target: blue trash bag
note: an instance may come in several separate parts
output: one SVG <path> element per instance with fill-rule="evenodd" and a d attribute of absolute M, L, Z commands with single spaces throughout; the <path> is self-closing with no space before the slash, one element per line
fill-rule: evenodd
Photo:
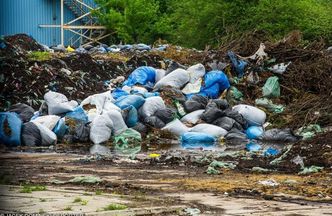
<path fill-rule="evenodd" d="M 145 99 L 141 96 L 137 95 L 129 95 L 119 98 L 115 103 L 115 105 L 119 107 L 119 108 L 123 110 L 124 109 L 131 105 L 138 109 L 145 103 Z"/>
<path fill-rule="evenodd" d="M 204 133 L 194 132 L 186 132 L 188 133 L 184 133 L 180 138 L 181 146 L 184 148 L 209 148 L 214 147 L 216 140 L 213 136 Z"/>
<path fill-rule="evenodd" d="M 160 96 L 160 93 L 158 92 L 145 92 L 144 94 L 143 92 L 143 97 L 146 98 L 157 96 Z"/>
<path fill-rule="evenodd" d="M 227 54 L 229 57 L 236 72 L 238 77 L 241 78 L 243 77 L 245 71 L 245 67 L 249 64 L 247 62 L 243 60 L 239 60 L 236 56 L 234 52 L 230 51 Z"/>
<path fill-rule="evenodd" d="M 271 147 L 270 147 L 267 149 L 266 150 L 264 153 L 264 156 L 268 157 L 269 156 L 275 156 L 279 154 L 281 152 L 279 150 Z"/>
<path fill-rule="evenodd" d="M 220 95 L 220 88 L 218 83 L 215 84 L 207 88 L 202 88 L 198 94 L 198 95 L 202 95 L 202 96 L 214 99 L 218 98 Z"/>
<path fill-rule="evenodd" d="M 121 97 L 129 95 L 129 93 L 125 91 L 120 88 L 116 88 L 112 93 L 112 97 L 116 100 L 120 98 Z"/>
<path fill-rule="evenodd" d="M 136 69 L 130 74 L 128 78 L 123 84 L 123 86 L 129 86 L 131 87 L 137 84 L 146 85 L 150 85 L 155 83 L 156 70 L 153 67 L 143 66 Z"/>
<path fill-rule="evenodd" d="M 211 71 L 205 74 L 204 79 L 204 87 L 207 88 L 217 83 L 218 83 L 221 90 L 222 91 L 229 88 L 230 86 L 230 84 L 227 76 L 224 72 L 216 70 L 215 71 Z"/>
<path fill-rule="evenodd" d="M 249 142 L 251 143 L 246 144 L 246 149 L 251 152 L 251 151 L 254 152 L 261 150 L 262 147 L 258 144 L 253 142 Z"/>
<path fill-rule="evenodd" d="M 62 139 L 66 133 L 69 128 L 65 123 L 65 118 L 61 118 L 57 123 L 55 127 L 53 128 L 53 132 L 56 134 L 58 139 Z"/>
<path fill-rule="evenodd" d="M 22 121 L 19 116 L 18 114 L 10 112 L 1 112 L 0 115 L 0 143 L 4 144 L 7 146 L 13 147 L 20 146 L 21 144 L 21 137 Z"/>
<path fill-rule="evenodd" d="M 249 126 L 251 127 L 247 128 L 246 133 L 248 139 L 256 139 L 261 136 L 264 132 L 263 128 L 259 126 Z"/>
<path fill-rule="evenodd" d="M 77 106 L 79 107 L 76 107 L 73 111 L 66 113 L 65 117 L 70 118 L 81 121 L 88 122 L 88 116 L 86 114 L 84 110 L 81 106 Z"/>
<path fill-rule="evenodd" d="M 133 106 L 131 105 L 129 106 L 123 110 L 123 112 L 127 112 L 125 120 L 126 125 L 130 128 L 131 127 L 135 127 L 138 122 L 138 114 L 137 109 Z"/>

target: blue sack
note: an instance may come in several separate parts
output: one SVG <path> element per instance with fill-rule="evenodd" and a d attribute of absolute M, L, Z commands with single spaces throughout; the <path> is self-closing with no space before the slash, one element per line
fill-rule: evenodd
<path fill-rule="evenodd" d="M 58 139 L 62 139 L 66 133 L 69 128 L 65 123 L 65 119 L 63 118 L 61 118 L 57 123 L 55 127 L 53 128 L 53 132 L 56 134 Z"/>
<path fill-rule="evenodd" d="M 235 54 L 234 52 L 230 51 L 227 54 L 229 57 L 236 72 L 238 77 L 241 78 L 243 77 L 245 71 L 245 67 L 249 64 L 246 61 L 242 60 L 238 60 L 238 59 Z"/>
<path fill-rule="evenodd" d="M 138 114 L 137 110 L 134 106 L 130 105 L 130 106 L 123 110 L 123 111 L 128 112 L 125 120 L 126 125 L 130 128 L 136 126 L 136 125 L 138 122 Z"/>
<path fill-rule="evenodd" d="M 22 121 L 19 116 L 18 114 L 10 112 L 1 112 L 0 115 L 0 143 L 2 143 L 8 146 L 14 147 L 22 145 L 21 144 L 21 137 Z"/>
<path fill-rule="evenodd" d="M 204 79 L 204 84 L 201 88 L 200 92 L 197 94 L 204 96 L 215 99 L 219 97 L 221 92 L 222 92 L 230 87 L 230 84 L 227 75 L 221 71 L 219 71 L 215 70 L 217 71 L 212 71 L 205 74 Z"/>
<path fill-rule="evenodd" d="M 209 148 L 214 147 L 216 140 L 213 136 L 204 133 L 194 132 L 187 132 L 182 135 L 180 139 L 181 145 L 184 148 Z"/>
<path fill-rule="evenodd" d="M 137 95 L 129 95 L 118 99 L 115 103 L 115 105 L 119 107 L 119 108 L 123 110 L 124 109 L 131 105 L 138 109 L 145 103 L 145 99 L 141 96 Z"/>
<path fill-rule="evenodd" d="M 155 83 L 156 70 L 153 67 L 143 66 L 136 69 L 130 74 L 128 78 L 123 84 L 123 86 L 127 86 L 131 87 L 137 84 L 146 85 L 150 85 Z"/>
<path fill-rule="evenodd" d="M 264 156 L 268 157 L 271 156 L 275 156 L 279 154 L 281 152 L 279 150 L 271 147 L 270 147 L 264 152 Z"/>
<path fill-rule="evenodd" d="M 202 95 L 202 96 L 214 99 L 218 98 L 220 95 L 220 88 L 218 83 L 215 84 L 207 88 L 202 88 L 200 92 L 199 91 L 198 95 Z"/>
<path fill-rule="evenodd" d="M 125 91 L 120 88 L 116 88 L 112 93 L 112 97 L 116 100 L 123 96 L 125 96 L 129 95 L 129 93 Z"/>
<path fill-rule="evenodd" d="M 86 124 L 88 121 L 88 117 L 85 113 L 84 109 L 80 106 L 76 107 L 73 111 L 66 113 L 65 117 L 70 118 L 81 121 L 84 121 Z"/>
<path fill-rule="evenodd" d="M 259 126 L 250 126 L 246 131 L 247 138 L 250 139 L 256 139 L 261 136 L 264 132 L 263 128 Z"/>
<path fill-rule="evenodd" d="M 259 151 L 262 147 L 258 144 L 253 142 L 249 142 L 251 143 L 246 144 L 246 149 L 251 152 L 251 151 L 254 152 Z"/>

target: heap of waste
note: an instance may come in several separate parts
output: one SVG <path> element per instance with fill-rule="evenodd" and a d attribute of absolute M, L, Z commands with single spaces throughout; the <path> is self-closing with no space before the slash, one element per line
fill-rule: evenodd
<path fill-rule="evenodd" d="M 67 56 L 57 63 L 60 67 L 41 65 L 36 62 L 31 66 L 40 79 L 44 79 L 41 73 L 53 74 L 55 80 L 64 79 L 63 83 L 82 83 L 76 88 L 66 88 L 58 83 L 47 86 L 39 93 L 47 91 L 39 101 L 43 102 L 37 111 L 25 103 L 30 102 L 28 98 L 17 98 L 16 102 L 22 102 L 13 105 L 9 104 L 5 112 L 0 112 L 0 142 L 10 147 L 21 146 L 48 146 L 60 143 L 93 143 L 90 153 L 106 154 L 113 152 L 118 154 L 131 155 L 141 151 L 141 145 L 150 130 L 158 130 L 166 132 L 179 141 L 179 145 L 186 149 L 205 149 L 216 148 L 226 142 L 228 146 L 235 146 L 267 156 L 275 156 L 281 153 L 286 143 L 296 142 L 303 138 L 310 138 L 323 131 L 319 125 L 311 125 L 294 130 L 290 128 L 271 128 L 268 120 L 286 111 L 284 103 L 276 104 L 284 91 L 280 81 L 287 72 L 287 68 L 293 64 L 291 61 L 279 62 L 265 52 L 265 46 L 262 42 L 257 52 L 248 57 L 242 57 L 231 51 L 227 52 L 226 63 L 216 62 L 206 62 L 185 66 L 172 61 L 160 60 L 160 64 L 153 63 L 142 66 L 135 64 L 119 64 L 107 73 L 102 70 L 85 72 L 80 58 L 83 56 L 95 63 L 89 54 Z M 31 85 L 40 85 L 41 81 L 25 80 L 18 81 L 8 78 L 4 89 L 16 88 L 21 89 L 27 88 L 22 82 L 29 83 L 31 90 Z M 255 96 L 254 100 L 245 100 L 250 97 L 250 89 L 256 90 L 261 78 L 265 80 L 260 92 L 254 92 Z M 104 86 L 100 88 L 94 80 L 83 81 L 85 77 L 99 76 L 98 81 Z M 66 64 L 72 64 L 77 71 L 69 70 Z M 280 143 L 283 145 L 262 145 L 267 142 Z M 142 50 L 151 50 L 141 44 L 137 49 Z M 24 76 L 32 79 L 35 74 Z M 88 62 L 85 66 L 90 67 Z M 62 61 L 67 59 L 67 63 Z"/>

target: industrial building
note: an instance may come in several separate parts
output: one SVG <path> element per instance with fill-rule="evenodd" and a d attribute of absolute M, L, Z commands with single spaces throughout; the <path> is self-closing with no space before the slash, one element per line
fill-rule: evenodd
<path fill-rule="evenodd" d="M 93 0 L 0 0 L 0 35 L 9 35 L 23 33 L 30 35 L 38 41 L 43 44 L 50 46 L 61 44 L 68 46 L 68 45 L 76 47 L 83 44 L 96 42 L 108 36 L 105 32 L 105 27 L 99 25 L 96 18 L 91 15 L 92 10 L 98 9 L 98 7 Z"/>

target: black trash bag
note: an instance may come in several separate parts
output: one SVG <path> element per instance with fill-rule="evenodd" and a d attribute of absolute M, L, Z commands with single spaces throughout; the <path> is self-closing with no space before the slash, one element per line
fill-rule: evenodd
<path fill-rule="evenodd" d="M 89 123 L 85 123 L 84 121 L 74 120 L 74 125 L 69 125 L 68 134 L 66 134 L 63 138 L 64 141 L 68 143 L 83 142 L 89 142 L 90 132 L 90 127 Z"/>
<path fill-rule="evenodd" d="M 229 107 L 229 102 L 228 104 L 227 100 L 221 99 L 215 99 L 211 101 L 211 103 L 215 103 L 219 109 L 224 110 L 228 109 Z"/>
<path fill-rule="evenodd" d="M 27 146 L 41 146 L 42 144 L 42 139 L 39 128 L 33 123 L 32 122 L 28 122 L 24 124 L 23 123 L 21 135 L 22 145 Z"/>
<path fill-rule="evenodd" d="M 166 109 L 157 110 L 154 115 L 164 122 L 166 124 L 167 124 L 172 121 L 174 120 L 176 112 L 177 111 L 171 108 L 164 108 Z"/>
<path fill-rule="evenodd" d="M 186 67 L 174 61 L 171 61 L 168 66 L 166 70 L 165 76 L 172 72 L 173 71 L 179 68 L 186 69 Z"/>
<path fill-rule="evenodd" d="M 219 118 L 214 121 L 213 122 L 212 124 L 220 127 L 228 131 L 229 131 L 233 128 L 237 129 L 241 131 L 243 130 L 243 128 L 238 122 L 231 118 L 226 116 Z"/>
<path fill-rule="evenodd" d="M 153 127 L 155 128 L 159 128 L 159 129 L 164 127 L 166 125 L 162 120 L 155 116 L 149 116 L 151 117 L 146 117 L 144 122 L 148 125 Z"/>
<path fill-rule="evenodd" d="M 231 109 L 227 109 L 226 111 L 225 109 L 225 116 L 226 116 L 233 119 L 238 123 L 240 124 L 243 129 L 247 129 L 248 127 L 248 123 L 242 115 L 238 112 Z"/>
<path fill-rule="evenodd" d="M 35 112 L 33 108 L 28 105 L 22 103 L 19 103 L 12 105 L 8 111 L 10 112 L 14 112 L 18 114 L 20 118 L 23 122 L 23 123 L 28 122 L 29 122 L 32 117 L 33 117 L 34 113 Z"/>
<path fill-rule="evenodd" d="M 233 128 L 233 129 L 229 131 L 225 137 L 225 138 L 227 142 L 227 143 L 234 144 L 246 144 L 248 141 L 246 134 L 241 131 L 237 129 Z"/>
<path fill-rule="evenodd" d="M 273 129 L 265 131 L 258 139 L 263 141 L 272 142 L 282 142 L 284 143 L 295 142 L 301 139 L 303 137 L 295 135 L 291 129 L 287 128 L 285 129 Z"/>
<path fill-rule="evenodd" d="M 133 127 L 131 128 L 141 133 L 142 134 L 146 134 L 148 131 L 148 129 L 146 125 L 140 122 L 139 122 Z"/>
<path fill-rule="evenodd" d="M 201 117 L 202 120 L 208 123 L 212 123 L 217 119 L 222 117 L 225 116 L 225 112 L 223 110 L 219 109 L 217 104 L 214 102 L 212 101 L 208 103 L 204 112 Z"/>
<path fill-rule="evenodd" d="M 185 101 L 184 106 L 185 111 L 188 113 L 194 112 L 194 111 L 202 109 L 205 109 L 208 103 L 208 98 L 200 95 L 195 95 L 189 100 Z"/>

